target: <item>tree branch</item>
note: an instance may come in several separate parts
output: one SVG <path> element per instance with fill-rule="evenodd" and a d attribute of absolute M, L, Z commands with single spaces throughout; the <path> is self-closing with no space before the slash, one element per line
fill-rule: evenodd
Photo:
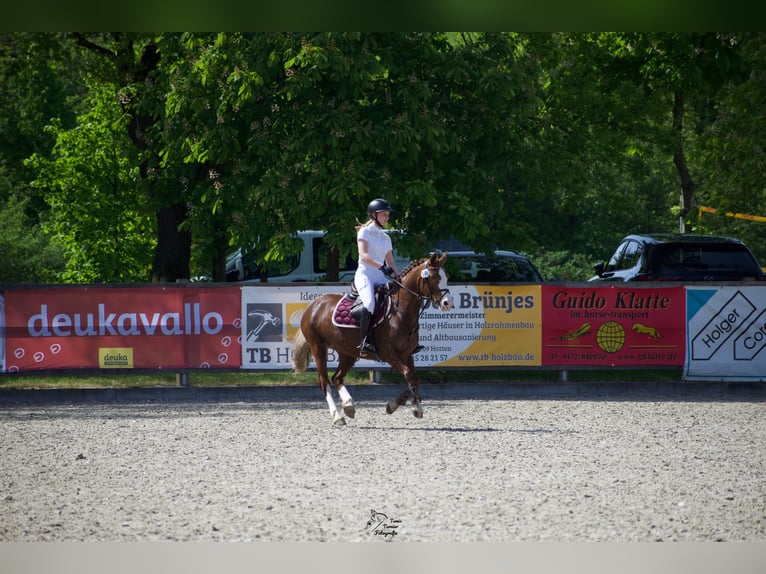
<path fill-rule="evenodd" d="M 74 40 L 76 44 L 106 57 L 113 61 L 115 61 L 117 57 L 116 53 L 87 39 L 82 33 L 75 32 L 70 34 L 70 35 Z"/>

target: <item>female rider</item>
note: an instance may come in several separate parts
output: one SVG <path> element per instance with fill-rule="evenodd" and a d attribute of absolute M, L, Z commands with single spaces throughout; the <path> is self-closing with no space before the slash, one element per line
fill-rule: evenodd
<path fill-rule="evenodd" d="M 355 275 L 354 283 L 362 301 L 362 308 L 360 320 L 361 343 L 359 347 L 361 354 L 377 353 L 372 332 L 372 319 L 375 308 L 375 288 L 379 285 L 387 283 L 389 279 L 395 279 L 398 275 L 394 258 L 391 238 L 383 230 L 387 224 L 393 209 L 390 203 L 384 199 L 377 198 L 370 202 L 367 209 L 369 220 L 364 224 L 357 227 L 357 240 L 359 256 L 359 262 Z"/>

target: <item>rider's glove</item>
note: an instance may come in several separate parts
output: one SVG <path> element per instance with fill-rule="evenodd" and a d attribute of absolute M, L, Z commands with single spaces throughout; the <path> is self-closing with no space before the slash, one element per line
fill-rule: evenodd
<path fill-rule="evenodd" d="M 384 263 L 380 268 L 379 268 L 386 277 L 392 278 L 394 275 L 394 271 L 392 267 Z"/>

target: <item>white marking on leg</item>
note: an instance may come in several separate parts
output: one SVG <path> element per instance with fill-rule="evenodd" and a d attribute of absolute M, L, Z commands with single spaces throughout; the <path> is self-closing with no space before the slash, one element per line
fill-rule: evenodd
<path fill-rule="evenodd" d="M 327 393 L 326 391 L 325 396 L 330 412 L 334 419 L 337 412 L 337 407 L 335 402 L 332 396 L 332 394 L 328 387 Z"/>
<path fill-rule="evenodd" d="M 355 406 L 351 396 L 344 384 L 338 390 L 340 397 L 342 400 L 342 405 L 343 411 L 345 415 L 351 418 L 355 418 Z"/>

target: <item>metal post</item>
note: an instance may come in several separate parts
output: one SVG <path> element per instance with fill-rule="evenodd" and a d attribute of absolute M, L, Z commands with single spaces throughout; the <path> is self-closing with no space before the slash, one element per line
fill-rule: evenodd
<path fill-rule="evenodd" d="M 184 387 L 189 387 L 188 373 L 183 372 L 185 373 L 177 373 L 177 382 L 179 386 Z"/>

